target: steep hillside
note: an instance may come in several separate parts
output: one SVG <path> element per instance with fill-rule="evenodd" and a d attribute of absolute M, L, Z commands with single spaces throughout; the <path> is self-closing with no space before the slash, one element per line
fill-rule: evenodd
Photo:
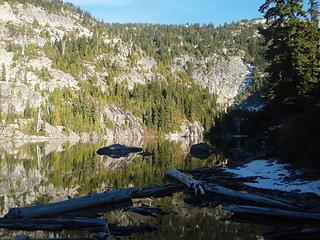
<path fill-rule="evenodd" d="M 26 1 L 18 0 L 6 1 L 0 0 L 0 91 L 1 122 L 0 137 L 38 139 L 71 137 L 76 138 L 96 138 L 103 136 L 117 138 L 142 138 L 145 128 L 163 132 L 178 132 L 181 125 L 198 126 L 197 121 L 206 129 L 211 127 L 217 114 L 222 107 L 232 104 L 238 94 L 254 81 L 253 77 L 262 67 L 260 40 L 257 29 L 262 25 L 260 21 L 246 21 L 216 28 L 211 25 L 189 25 L 107 24 L 98 22 L 85 13 L 69 4 L 65 4 L 59 1 L 31 0 Z"/>

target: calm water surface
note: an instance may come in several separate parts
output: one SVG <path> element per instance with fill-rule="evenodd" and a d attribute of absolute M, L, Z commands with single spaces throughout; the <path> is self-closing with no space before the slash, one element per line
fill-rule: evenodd
<path fill-rule="evenodd" d="M 93 192 L 99 192 L 111 189 L 136 186 L 140 187 L 157 183 L 163 183 L 164 172 L 170 167 L 183 168 L 189 168 L 209 166 L 213 167 L 226 161 L 225 157 L 221 154 L 215 155 L 205 160 L 194 159 L 188 155 L 188 148 L 183 144 L 164 141 L 143 145 L 144 149 L 153 155 L 144 157 L 133 154 L 126 158 L 115 159 L 99 156 L 95 153 L 104 143 L 73 144 L 68 143 L 64 144 L 59 143 L 41 144 L 3 143 L 0 149 L 1 164 L 0 177 L 0 206 L 1 216 L 7 213 L 8 209 L 12 207 L 31 205 L 62 200 L 71 197 L 84 195 Z M 147 234 L 130 236 L 130 239 L 221 239 L 225 240 L 232 239 L 262 239 L 261 234 L 264 229 L 260 227 L 239 224 L 225 220 L 227 214 L 219 208 L 204 208 L 194 207 L 185 203 L 183 194 L 179 193 L 169 197 L 158 199 L 146 199 L 137 201 L 133 204 L 139 206 L 142 202 L 154 206 L 159 206 L 163 209 L 169 211 L 171 214 L 156 219 L 139 215 L 131 212 L 115 211 L 104 214 L 110 223 L 116 223 L 124 225 L 144 223 L 155 224 L 159 227 L 158 231 Z M 27 234 L 34 237 L 64 237 L 87 236 L 79 233 L 47 233 L 38 232 Z M 21 234 L 21 232 L 1 230 L 0 238 L 9 238 Z"/>

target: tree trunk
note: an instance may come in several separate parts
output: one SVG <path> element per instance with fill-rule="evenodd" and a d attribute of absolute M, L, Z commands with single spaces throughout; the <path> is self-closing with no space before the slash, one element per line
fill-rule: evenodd
<path fill-rule="evenodd" d="M 292 209 L 296 210 L 301 208 L 299 208 L 284 201 L 277 200 L 257 195 L 245 192 L 236 191 L 216 184 L 209 184 L 204 187 L 206 192 L 216 193 L 222 195 L 233 198 L 253 202 L 260 205 L 264 205 L 271 206 L 279 208 L 288 209 Z"/>
<path fill-rule="evenodd" d="M 249 214 L 267 217 L 275 217 L 292 219 L 307 220 L 314 220 L 319 221 L 320 219 L 320 214 L 305 212 L 292 211 L 274 208 L 268 208 L 252 206 L 242 205 L 235 205 L 233 206 L 224 206 L 223 208 L 226 210 L 236 213 L 245 214 Z"/>
<path fill-rule="evenodd" d="M 55 219 L 0 219 L 0 228 L 15 230 L 38 231 L 36 230 L 49 231 L 57 231 L 68 230 L 72 231 L 76 230 L 76 231 L 99 232 L 107 232 L 108 228 L 107 221 L 103 219 L 60 219 Z"/>
<path fill-rule="evenodd" d="M 252 202 L 259 204 L 264 205 L 279 207 L 286 209 L 298 209 L 297 207 L 283 201 L 276 200 L 257 195 L 253 195 L 253 194 L 236 191 L 216 184 L 206 184 L 202 182 L 196 180 L 191 177 L 186 175 L 175 169 L 169 169 L 166 173 L 166 175 L 171 177 L 186 185 L 188 187 L 194 189 L 196 195 L 198 193 L 203 194 L 206 192 L 215 193 L 229 197 Z"/>
<path fill-rule="evenodd" d="M 185 185 L 189 188 L 192 188 L 195 192 L 195 194 L 200 193 L 201 195 L 205 193 L 201 182 L 194 179 L 193 178 L 182 173 L 176 169 L 173 168 L 166 171 L 166 176 L 172 177 Z"/>
<path fill-rule="evenodd" d="M 91 194 L 87 196 L 72 199 L 54 203 L 50 203 L 43 205 L 38 205 L 30 207 L 20 208 L 11 208 L 4 218 L 11 219 L 23 219 L 46 218 L 55 215 L 61 214 L 67 212 L 80 210 L 101 205 L 107 204 L 129 200 L 131 200 L 133 193 L 138 190 L 135 188 L 129 188 L 127 189 L 117 190 L 108 192 Z"/>

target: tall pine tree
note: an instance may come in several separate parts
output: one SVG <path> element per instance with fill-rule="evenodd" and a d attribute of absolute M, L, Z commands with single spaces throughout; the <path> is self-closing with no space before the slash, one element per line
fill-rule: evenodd
<path fill-rule="evenodd" d="M 295 106 L 301 105 L 308 101 L 313 96 L 312 92 L 319 86 L 319 30 L 314 22 L 317 17 L 317 0 L 310 1 L 310 6 L 309 14 L 304 9 L 304 0 L 268 0 L 260 7 L 260 11 L 266 15 L 264 15 L 267 21 L 267 28 L 261 31 L 265 39 L 267 47 L 265 57 L 269 64 L 267 68 L 268 77 L 267 78 L 266 91 L 267 99 L 270 105 L 275 105 L 280 107 Z"/>

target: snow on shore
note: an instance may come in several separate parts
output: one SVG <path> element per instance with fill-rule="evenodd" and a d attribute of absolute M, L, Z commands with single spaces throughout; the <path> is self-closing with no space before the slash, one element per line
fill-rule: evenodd
<path fill-rule="evenodd" d="M 253 187 L 268 189 L 275 189 L 289 192 L 294 191 L 301 193 L 314 193 L 320 196 L 320 180 L 307 180 L 302 178 L 302 172 L 294 170 L 289 170 L 289 164 L 282 164 L 277 162 L 277 160 L 256 160 L 251 162 L 240 167 L 234 169 L 228 168 L 225 169 L 226 172 L 233 173 L 241 177 L 257 177 L 256 182 L 248 182 L 244 184 Z"/>

